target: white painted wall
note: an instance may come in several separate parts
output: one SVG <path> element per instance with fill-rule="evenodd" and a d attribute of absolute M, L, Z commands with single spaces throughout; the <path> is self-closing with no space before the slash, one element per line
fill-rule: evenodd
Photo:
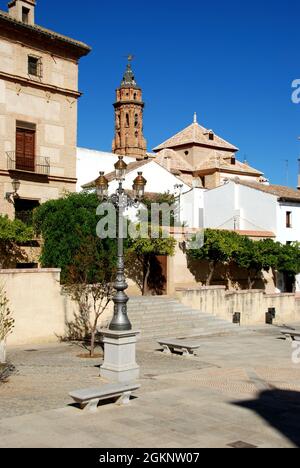
<path fill-rule="evenodd" d="M 232 183 L 228 183 L 214 189 L 205 191 L 204 194 L 204 228 L 229 229 L 234 229 L 235 203 L 235 192 L 236 184 Z"/>
<path fill-rule="evenodd" d="M 228 229 L 255 230 L 275 232 L 276 240 L 284 244 L 291 242 L 300 241 L 300 203 L 287 202 L 285 203 L 278 201 L 278 197 L 252 188 L 240 185 L 230 181 L 226 184 L 215 189 L 209 190 L 204 192 L 204 227 L 211 228 Z M 292 213 L 292 228 L 286 228 L 286 214 L 288 211 Z"/>
<path fill-rule="evenodd" d="M 237 199 L 238 208 L 240 211 L 240 229 L 245 230 L 262 230 L 274 232 L 276 235 L 277 229 L 277 197 L 251 188 L 236 184 L 235 185 L 238 192 Z"/>
<path fill-rule="evenodd" d="M 112 172 L 114 169 L 114 165 L 117 161 L 117 157 L 115 154 L 83 148 L 77 148 L 77 192 L 79 192 L 82 190 L 82 186 L 96 179 L 99 175 L 99 171 L 104 171 L 106 174 Z M 136 158 L 125 157 L 124 161 L 128 164 L 136 161 Z"/>
<path fill-rule="evenodd" d="M 82 186 L 94 180 L 98 177 L 100 171 L 104 171 L 105 175 L 114 171 L 114 165 L 119 158 L 115 154 L 81 148 L 77 148 L 77 191 L 82 191 Z M 123 187 L 127 190 L 132 190 L 133 182 L 141 170 L 147 181 L 146 191 L 153 193 L 163 193 L 167 192 L 174 193 L 175 191 L 174 187 L 178 184 L 183 185 L 182 191 L 189 191 L 190 187 L 153 160 L 146 165 L 127 174 Z M 124 161 L 128 164 L 136 162 L 136 158 L 132 157 L 124 157 Z M 109 186 L 112 193 L 117 187 L 117 182 L 113 181 Z"/>
<path fill-rule="evenodd" d="M 195 188 L 186 192 L 183 191 L 180 200 L 180 222 L 191 228 L 204 228 L 204 197 L 205 189 Z"/>
<path fill-rule="evenodd" d="M 277 235 L 277 240 L 282 243 L 300 241 L 300 204 L 293 203 L 291 202 L 287 203 L 279 202 L 277 205 L 277 229 L 276 227 Z M 286 212 L 291 212 L 292 227 L 287 229 L 286 225 Z"/>
<path fill-rule="evenodd" d="M 235 183 L 230 181 L 230 182 L 215 189 L 204 192 L 204 219 L 205 227 L 213 228 L 226 229 L 270 231 L 276 233 L 277 223 L 277 197 Z"/>
<path fill-rule="evenodd" d="M 134 180 L 137 176 L 139 172 L 143 172 L 143 176 L 147 181 L 146 192 L 153 193 L 164 193 L 169 192 L 173 194 L 175 193 L 175 185 L 179 184 L 183 184 L 182 190 L 185 191 L 189 190 L 191 188 L 185 184 L 179 179 L 153 160 L 147 164 L 142 167 L 131 172 L 127 174 L 125 181 L 123 185 L 126 190 L 132 190 Z M 113 192 L 115 191 L 118 185 L 117 181 L 113 181 L 110 185 L 110 191 Z"/>

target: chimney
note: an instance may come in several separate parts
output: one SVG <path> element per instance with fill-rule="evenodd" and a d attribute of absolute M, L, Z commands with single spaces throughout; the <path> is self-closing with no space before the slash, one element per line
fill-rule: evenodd
<path fill-rule="evenodd" d="M 34 25 L 35 23 L 35 12 L 36 0 L 12 0 L 8 5 L 9 15 L 16 20 L 25 23 L 23 24 Z"/>

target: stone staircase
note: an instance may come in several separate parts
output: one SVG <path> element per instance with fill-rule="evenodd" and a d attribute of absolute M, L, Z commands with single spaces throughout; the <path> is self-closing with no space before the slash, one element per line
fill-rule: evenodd
<path fill-rule="evenodd" d="M 192 336 L 199 337 L 237 333 L 242 330 L 239 326 L 218 318 L 210 314 L 206 314 L 183 305 L 175 299 L 168 297 L 163 297 L 131 297 L 128 306 L 128 314 L 134 329 L 141 330 L 141 339 L 149 340 L 158 338 L 171 337 L 183 338 Z"/>

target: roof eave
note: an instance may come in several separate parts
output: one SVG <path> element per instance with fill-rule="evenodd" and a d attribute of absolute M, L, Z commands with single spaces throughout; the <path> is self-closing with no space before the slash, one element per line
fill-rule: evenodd
<path fill-rule="evenodd" d="M 36 25 L 31 25 L 25 24 L 11 17 L 7 14 L 0 11 L 0 23 L 3 23 L 7 25 L 14 26 L 20 30 L 27 32 L 31 31 L 33 33 L 40 36 L 49 38 L 53 41 L 67 45 L 75 50 L 78 58 L 88 55 L 91 52 L 92 48 L 84 43 L 62 35 L 53 31 L 45 29 Z"/>
<path fill-rule="evenodd" d="M 156 153 L 162 150 L 167 149 L 174 149 L 183 148 L 187 146 L 198 146 L 204 148 L 214 149 L 218 149 L 219 151 L 234 152 L 238 152 L 239 148 L 232 146 L 223 147 L 223 146 L 216 144 L 212 145 L 193 141 L 187 141 L 185 142 L 176 144 L 172 143 L 173 144 L 168 145 L 168 143 L 161 145 L 152 150 Z"/>
<path fill-rule="evenodd" d="M 283 203 L 290 202 L 296 203 L 300 204 L 300 198 L 286 197 L 278 197 L 278 201 L 281 202 L 285 202 Z"/>

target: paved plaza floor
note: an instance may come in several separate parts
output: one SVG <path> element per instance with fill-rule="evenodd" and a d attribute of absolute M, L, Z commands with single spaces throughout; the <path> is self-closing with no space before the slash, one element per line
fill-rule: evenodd
<path fill-rule="evenodd" d="M 278 329 L 263 327 L 254 331 L 250 330 L 239 335 L 202 338 L 198 356 L 193 359 L 163 355 L 154 342 L 142 342 L 138 345 L 137 356 L 141 369 L 141 387 L 129 407 L 119 407 L 111 404 L 100 406 L 96 414 L 84 413 L 72 405 L 68 392 L 76 389 L 93 387 L 104 382 L 98 377 L 101 358 L 94 360 L 78 358 L 83 351 L 75 345 L 61 344 L 9 349 L 9 359 L 16 367 L 16 372 L 7 383 L 0 385 L 0 447 L 38 447 L 145 448 L 222 448 L 234 445 L 251 446 L 262 448 L 300 447 L 300 364 L 292 364 L 292 344 L 282 339 Z"/>

